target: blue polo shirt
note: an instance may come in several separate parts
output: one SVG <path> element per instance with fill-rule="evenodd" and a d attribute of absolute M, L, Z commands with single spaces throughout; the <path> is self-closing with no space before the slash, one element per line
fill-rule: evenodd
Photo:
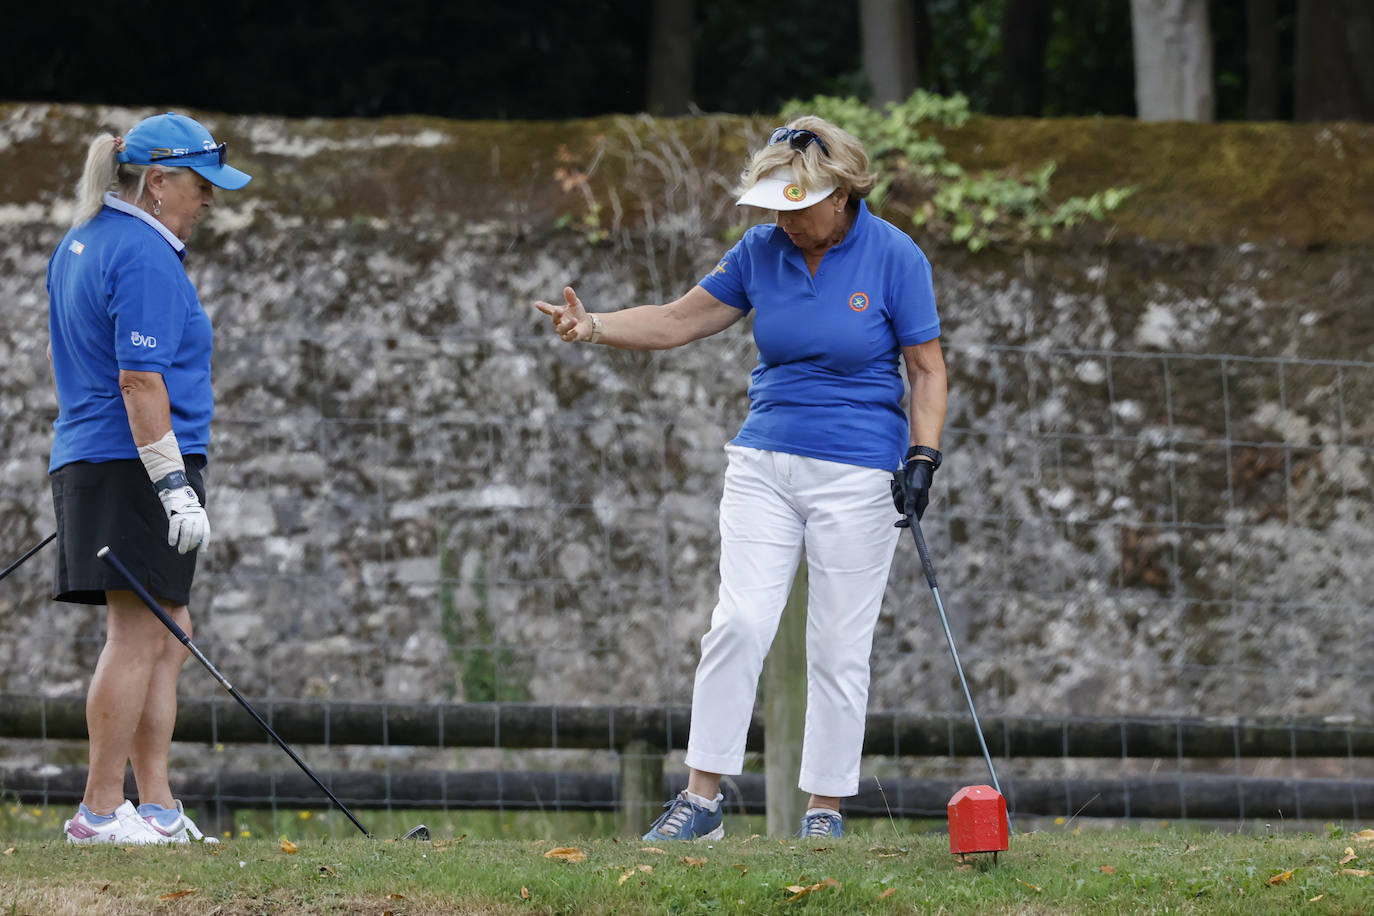
<path fill-rule="evenodd" d="M 104 207 L 94 218 L 67 232 L 48 264 L 47 285 L 50 302 L 50 337 L 59 404 L 49 472 L 75 461 L 97 462 L 138 457 L 118 382 L 120 369 L 161 373 L 169 395 L 172 426 L 183 454 L 206 454 L 213 406 L 211 379 L 212 326 L 183 267 L 185 247 L 165 226 L 142 211 L 107 194 Z"/>
<path fill-rule="evenodd" d="M 760 354 L 751 378 L 749 413 L 734 444 L 886 470 L 899 467 L 909 443 L 908 417 L 900 405 L 906 389 L 899 368 L 902 349 L 940 336 L 929 261 L 912 239 L 893 225 L 871 214 L 862 200 L 846 238 L 825 253 L 813 277 L 801 252 L 776 225 L 754 225 L 699 284 L 724 304 L 755 313 L 752 332 Z"/>

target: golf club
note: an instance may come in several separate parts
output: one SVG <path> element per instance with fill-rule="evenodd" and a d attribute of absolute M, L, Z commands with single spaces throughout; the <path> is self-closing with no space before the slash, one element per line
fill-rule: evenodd
<path fill-rule="evenodd" d="M 120 575 L 135 593 L 169 630 L 211 674 L 226 691 L 233 697 L 365 836 L 372 838 L 371 834 L 350 811 L 272 728 L 234 687 L 196 647 L 182 629 L 171 618 L 142 584 L 138 582 L 108 546 L 103 546 L 96 555 Z M 429 840 L 428 829 L 422 824 L 404 834 L 403 839 Z"/>
<path fill-rule="evenodd" d="M 906 519 L 918 551 L 925 576 L 935 601 L 949 649 L 951 653 L 972 719 L 976 735 L 988 768 L 994 788 L 1001 795 L 1000 786 L 990 754 L 983 735 L 981 727 L 955 645 L 940 595 L 932 561 L 918 521 L 913 515 L 907 515 Z M 1010 816 L 1008 813 L 1007 824 L 1009 832 L 1013 833 Z"/>
<path fill-rule="evenodd" d="M 56 532 L 54 532 L 32 548 L 0 573 L 0 580 L 2 580 L 38 552 L 45 546 L 56 538 Z"/>

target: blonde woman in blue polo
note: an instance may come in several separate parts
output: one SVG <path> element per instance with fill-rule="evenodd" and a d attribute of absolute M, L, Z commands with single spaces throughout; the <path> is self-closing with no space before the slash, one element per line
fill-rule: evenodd
<path fill-rule="evenodd" d="M 187 606 L 198 555 L 210 538 L 203 478 L 213 406 L 211 380 L 212 326 L 183 267 L 187 238 L 214 200 L 214 188 L 241 189 L 251 177 L 225 163 L 225 146 L 192 118 L 170 113 L 144 119 L 121 138 L 106 134 L 89 143 L 72 225 L 49 261 L 50 354 L 59 404 L 49 465 L 58 536 L 54 599 L 105 607 L 106 636 L 87 695 L 90 760 L 84 798 L 63 831 L 68 842 L 146 845 L 206 840 L 170 790 L 167 767 L 176 710 L 176 682 L 188 652 L 95 552 L 108 544 L 188 635 L 192 630 Z M 131 763 L 141 804 L 136 807 L 124 797 L 125 771 Z"/>
<path fill-rule="evenodd" d="M 686 764 L 690 769 L 688 788 L 668 803 L 645 841 L 722 837 L 720 776 L 740 774 L 756 686 L 802 551 L 808 560 L 808 700 L 799 786 L 812 797 L 798 833 L 804 837 L 844 835 L 840 799 L 857 793 L 865 721 L 872 639 L 897 538 L 893 511 L 920 517 L 926 508 L 946 409 L 947 389 L 929 261 L 908 235 L 869 212 L 863 199 L 876 183 L 859 140 L 823 119 L 806 116 L 772 132 L 742 175 L 739 203 L 777 212 L 775 223 L 754 226 L 695 287 L 673 303 L 589 313 L 571 288 L 563 289 L 564 304 L 536 303 L 562 339 L 632 349 L 667 349 L 718 333 L 753 311 L 759 361 L 751 376 L 749 415 L 727 448 L 728 462 L 720 508 L 720 591 L 696 672 Z M 911 383 L 910 407 L 904 412 L 902 364 Z"/>

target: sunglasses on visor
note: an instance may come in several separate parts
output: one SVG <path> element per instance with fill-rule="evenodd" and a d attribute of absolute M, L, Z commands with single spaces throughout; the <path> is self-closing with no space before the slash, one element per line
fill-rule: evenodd
<path fill-rule="evenodd" d="M 176 160 L 179 165 L 192 165 L 207 166 L 216 165 L 225 166 L 227 142 L 221 142 L 216 146 L 199 150 L 190 150 L 182 152 L 173 152 L 169 150 L 150 150 L 150 161 L 157 163 L 166 162 L 170 160 Z"/>
<path fill-rule="evenodd" d="M 805 150 L 812 142 L 816 143 L 828 158 L 828 149 L 822 139 L 813 131 L 802 129 L 792 129 L 785 127 L 779 127 L 772 131 L 768 141 L 768 145 L 773 145 L 787 141 L 793 150 L 800 151 Z"/>

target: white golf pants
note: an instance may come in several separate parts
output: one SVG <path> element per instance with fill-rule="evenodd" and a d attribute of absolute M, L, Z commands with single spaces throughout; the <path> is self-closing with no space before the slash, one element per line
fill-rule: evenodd
<path fill-rule="evenodd" d="M 734 776 L 742 771 L 747 732 L 763 662 L 774 637 L 803 546 L 808 562 L 807 653 L 807 707 L 799 787 L 810 794 L 839 797 L 857 794 L 864 733 L 872 639 L 900 529 L 892 527 L 898 516 L 891 503 L 890 472 L 788 454 L 730 445 L 719 519 L 721 539 L 719 595 L 696 672 L 686 764 L 693 769 Z"/>

